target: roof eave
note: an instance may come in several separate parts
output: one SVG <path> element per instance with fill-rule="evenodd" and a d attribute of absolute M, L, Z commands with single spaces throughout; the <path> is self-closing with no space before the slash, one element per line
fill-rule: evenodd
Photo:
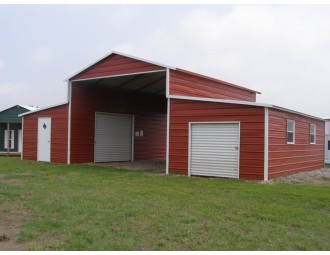
<path fill-rule="evenodd" d="M 303 116 L 310 118 L 316 119 L 318 120 L 325 121 L 325 119 L 315 116 L 307 114 L 297 111 L 282 107 L 274 105 L 273 106 L 272 108 L 275 109 L 288 112 Z"/>
<path fill-rule="evenodd" d="M 199 97 L 183 96 L 175 95 L 171 95 L 167 98 L 172 99 L 191 100 L 196 101 L 211 102 L 218 103 L 235 104 L 252 106 L 265 107 L 271 108 L 274 106 L 270 104 L 269 104 L 253 102 L 240 100 L 230 100 L 226 99 L 208 98 Z"/>

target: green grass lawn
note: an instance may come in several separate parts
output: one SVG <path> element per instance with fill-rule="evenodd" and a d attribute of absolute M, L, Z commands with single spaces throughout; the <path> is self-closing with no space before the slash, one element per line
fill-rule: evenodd
<path fill-rule="evenodd" d="M 249 181 L 221 179 L 191 178 L 180 176 L 166 176 L 162 174 L 149 172 L 118 170 L 110 168 L 81 165 L 55 165 L 21 161 L 17 158 L 9 158 L 1 157 L 0 162 L 0 214 L 9 214 L 16 210 L 24 213 L 19 232 L 16 237 L 17 242 L 26 244 L 27 248 L 33 250 L 217 250 L 330 250 L 330 187 L 326 186 L 273 184 L 267 185 Z"/>

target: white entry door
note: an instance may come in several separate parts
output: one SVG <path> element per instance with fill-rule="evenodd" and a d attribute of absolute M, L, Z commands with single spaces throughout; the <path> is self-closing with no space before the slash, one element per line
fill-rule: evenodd
<path fill-rule="evenodd" d="M 49 117 L 40 117 L 42 118 L 38 118 L 38 141 L 37 156 L 37 160 L 40 161 L 46 162 L 50 162 L 51 144 L 51 118 Z"/>
<path fill-rule="evenodd" d="M 223 123 L 192 123 L 190 127 L 190 175 L 209 176 L 232 178 L 239 178 L 239 158 L 240 130 L 239 123 Z"/>

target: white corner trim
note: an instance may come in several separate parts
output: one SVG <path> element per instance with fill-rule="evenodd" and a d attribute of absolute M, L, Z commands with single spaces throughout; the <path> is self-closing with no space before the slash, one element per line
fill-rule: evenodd
<path fill-rule="evenodd" d="M 264 110 L 264 181 L 268 181 L 269 177 L 268 170 L 269 151 L 268 153 L 269 147 L 269 112 L 267 107 L 265 107 Z"/>
<path fill-rule="evenodd" d="M 71 109 L 72 89 L 72 85 L 71 81 L 68 81 L 68 104 L 69 102 L 68 111 L 68 133 L 67 156 L 67 164 L 70 165 L 71 163 Z"/>
<path fill-rule="evenodd" d="M 167 101 L 167 121 L 166 138 L 166 175 L 170 174 L 169 173 L 169 144 L 170 134 L 169 136 L 170 128 L 170 98 L 168 98 Z"/>
<path fill-rule="evenodd" d="M 191 142 L 192 136 L 191 138 L 192 133 L 191 135 L 192 131 L 191 133 L 192 125 L 194 123 L 190 122 L 188 124 L 188 177 L 191 177 Z"/>

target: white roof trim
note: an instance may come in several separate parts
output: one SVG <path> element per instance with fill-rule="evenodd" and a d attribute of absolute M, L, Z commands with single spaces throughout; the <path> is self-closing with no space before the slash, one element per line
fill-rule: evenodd
<path fill-rule="evenodd" d="M 279 110 L 288 112 L 299 115 L 304 116 L 306 117 L 315 119 L 323 121 L 325 120 L 322 118 L 307 114 L 303 113 L 293 110 L 285 108 L 279 106 L 273 105 L 272 109 L 273 108 Z"/>
<path fill-rule="evenodd" d="M 127 54 L 122 53 L 117 51 L 113 51 L 108 54 L 94 62 L 86 67 L 75 73 L 66 79 L 64 80 L 66 81 L 71 79 L 75 76 L 89 68 L 102 60 L 114 54 L 120 55 L 125 57 L 130 58 L 141 61 L 151 64 L 163 67 L 167 69 L 167 68 L 175 70 L 176 68 L 156 62 L 148 60 L 147 60 L 143 58 L 138 57 Z"/>
<path fill-rule="evenodd" d="M 212 98 L 192 97 L 188 96 L 170 95 L 169 96 L 168 98 L 174 99 L 191 100 L 196 101 L 215 102 L 222 103 L 235 104 L 246 105 L 264 107 L 273 107 L 273 105 L 261 103 L 251 102 L 247 101 L 233 100 L 220 99 Z"/>
<path fill-rule="evenodd" d="M 165 68 L 174 69 L 175 71 L 176 67 L 171 66 L 160 63 L 153 61 L 148 60 L 143 58 L 138 57 L 124 53 L 116 51 L 112 51 L 112 54 L 115 54 L 124 56 L 128 58 L 132 58 L 137 60 L 151 64 L 160 66 Z"/>
<path fill-rule="evenodd" d="M 37 108 L 37 110 L 35 110 L 28 112 L 18 115 L 20 117 L 38 112 L 52 108 L 60 106 L 67 104 L 69 103 L 67 102 L 64 103 L 53 105 L 46 107 L 41 108 Z"/>
<path fill-rule="evenodd" d="M 173 95 L 169 95 L 168 99 L 169 98 L 174 99 L 189 100 L 198 101 L 211 102 L 224 103 L 233 104 L 246 105 L 260 107 L 264 107 L 271 108 L 283 111 L 288 112 L 299 115 L 315 119 L 325 121 L 322 118 L 310 115 L 296 111 L 285 108 L 270 104 L 261 103 L 245 101 L 235 100 L 218 99 L 212 98 L 205 98 L 197 97 L 183 96 Z"/>
<path fill-rule="evenodd" d="M 132 73 L 122 74 L 116 75 L 104 76 L 90 78 L 80 79 L 76 79 L 70 81 L 72 82 L 84 81 L 93 80 L 106 79 L 111 78 L 127 76 L 130 76 L 144 74 L 157 73 L 164 72 L 165 74 L 166 70 L 156 70 L 154 71 L 140 72 L 136 73 Z"/>

